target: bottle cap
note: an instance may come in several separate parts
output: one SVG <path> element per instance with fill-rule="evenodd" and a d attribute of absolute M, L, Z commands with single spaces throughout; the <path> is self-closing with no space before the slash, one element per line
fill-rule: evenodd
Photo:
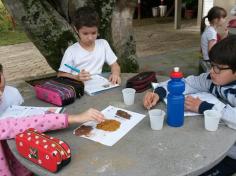
<path fill-rule="evenodd" d="M 179 67 L 174 67 L 174 72 L 179 72 L 180 68 L 179 70 Z"/>
<path fill-rule="evenodd" d="M 182 78 L 183 76 L 182 72 L 178 71 L 181 69 L 178 67 L 174 67 L 174 68 L 170 75 L 171 78 Z"/>

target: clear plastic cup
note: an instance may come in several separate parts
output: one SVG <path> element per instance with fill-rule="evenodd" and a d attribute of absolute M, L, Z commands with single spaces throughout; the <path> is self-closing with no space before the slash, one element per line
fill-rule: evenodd
<path fill-rule="evenodd" d="M 155 130 L 161 130 L 163 128 L 164 118 L 166 113 L 163 110 L 159 109 L 154 109 L 149 111 L 150 123 L 152 129 Z"/>
<path fill-rule="evenodd" d="M 126 105 L 130 105 L 134 104 L 136 90 L 132 88 L 126 88 L 122 90 L 122 91 L 124 102 Z"/>
<path fill-rule="evenodd" d="M 216 131 L 218 128 L 219 122 L 221 117 L 221 113 L 215 110 L 207 110 L 205 111 L 204 112 L 204 119 L 205 129 L 209 131 Z"/>

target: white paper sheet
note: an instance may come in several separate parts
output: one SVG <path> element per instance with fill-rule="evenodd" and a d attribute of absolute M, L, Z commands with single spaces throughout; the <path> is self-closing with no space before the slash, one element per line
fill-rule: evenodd
<path fill-rule="evenodd" d="M 39 107 L 23 106 L 13 105 L 9 107 L 8 108 L 0 117 L 1 118 L 13 117 L 16 118 L 28 116 L 35 115 L 41 115 L 49 113 L 59 113 L 63 111 L 63 108 L 59 107 Z"/>
<path fill-rule="evenodd" d="M 221 101 L 219 100 L 213 95 L 209 93 L 205 92 L 199 92 L 201 93 L 189 94 L 185 96 L 192 96 L 196 98 L 197 97 L 203 101 L 207 101 L 209 103 L 216 104 Z M 201 114 L 193 112 L 187 111 L 185 111 L 184 114 L 184 116 L 197 116 Z M 167 105 L 167 97 L 166 99 L 165 97 L 164 101 Z"/>
<path fill-rule="evenodd" d="M 117 87 L 120 85 L 117 84 L 113 84 L 107 79 L 99 75 L 93 75 L 91 80 L 85 81 L 85 92 L 89 95 L 94 95 L 102 91 Z"/>
<path fill-rule="evenodd" d="M 136 125 L 145 117 L 145 115 L 137 113 L 123 109 L 114 107 L 115 106 L 109 106 L 102 111 L 102 112 L 107 119 L 113 119 L 118 121 L 122 124 L 120 124 L 120 128 L 113 132 L 104 131 L 96 128 L 97 123 L 95 122 L 87 122 L 82 125 L 84 125 L 93 127 L 93 130 L 91 131 L 89 136 L 83 136 L 85 135 L 80 136 L 100 143 L 108 146 L 112 146 L 113 145 L 117 142 L 125 135 Z M 117 110 L 121 110 L 125 111 L 131 115 L 130 119 L 125 119 L 120 117 L 116 117 L 116 114 Z"/>

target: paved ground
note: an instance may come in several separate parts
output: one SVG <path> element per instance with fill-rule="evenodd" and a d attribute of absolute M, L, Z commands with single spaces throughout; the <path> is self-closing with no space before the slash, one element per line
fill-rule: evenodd
<path fill-rule="evenodd" d="M 180 66 L 185 75 L 193 74 L 197 74 L 198 63 L 199 39 L 199 28 L 195 26 L 196 22 L 195 20 L 191 20 L 183 21 L 183 29 L 179 30 L 173 30 L 173 23 L 172 19 L 156 19 L 152 18 L 139 21 L 134 21 L 134 33 L 137 43 L 137 51 L 138 61 L 140 65 L 140 71 L 147 70 L 153 70 L 162 75 L 168 75 L 173 66 Z M 8 83 L 17 86 L 24 94 L 24 91 L 22 86 L 24 81 L 55 73 L 48 65 L 46 61 L 32 43 L 24 43 L 20 44 L 0 47 L 0 63 L 4 65 L 5 75 Z"/>
<path fill-rule="evenodd" d="M 42 75 L 50 73 L 54 72 L 53 71 L 48 65 L 45 59 L 44 58 L 37 49 L 32 43 L 24 43 L 20 44 L 12 45 L 0 47 L 0 62 L 4 67 L 4 71 L 7 81 L 13 82 L 32 78 Z"/>

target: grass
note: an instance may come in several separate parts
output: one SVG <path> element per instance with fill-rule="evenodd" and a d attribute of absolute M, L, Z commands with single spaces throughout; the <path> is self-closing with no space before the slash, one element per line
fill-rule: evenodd
<path fill-rule="evenodd" d="M 14 31 L 5 31 L 0 33 L 0 46 L 11 45 L 15 44 L 28 42 L 30 41 L 27 37 L 25 33 L 21 31 L 17 31 L 18 30 Z"/>
<path fill-rule="evenodd" d="M 17 24 L 16 25 L 14 21 L 10 16 L 10 15 L 7 10 L 3 5 L 1 1 L 0 2 L 0 46 L 16 44 L 20 43 L 29 42 L 29 40 L 24 32 L 23 33 L 21 29 Z"/>

